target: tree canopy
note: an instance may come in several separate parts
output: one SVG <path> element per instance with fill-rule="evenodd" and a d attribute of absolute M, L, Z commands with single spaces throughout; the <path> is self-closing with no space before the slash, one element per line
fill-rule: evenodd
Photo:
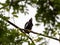
<path fill-rule="evenodd" d="M 39 44 L 42 45 L 46 44 L 45 40 L 44 39 L 45 36 L 46 37 L 59 41 L 60 41 L 60 25 L 60 21 L 58 21 L 60 18 L 60 0 L 5 0 L 4 2 L 0 2 L 0 44 L 3 45 L 21 45 L 25 42 L 29 43 L 27 44 L 30 45 L 35 45 L 35 43 L 40 42 L 43 40 L 44 40 L 45 41 Z M 37 14 L 36 12 L 35 18 L 37 22 L 42 23 L 44 24 L 45 30 L 44 29 L 43 34 L 37 33 L 38 32 L 29 31 L 32 32 L 34 35 L 35 33 L 38 37 L 38 38 L 33 40 L 33 38 L 29 37 L 30 36 L 23 32 L 23 31 L 27 29 L 21 29 L 21 28 L 17 26 L 13 23 L 9 21 L 10 17 L 4 16 L 4 11 L 5 11 L 9 12 L 12 8 L 13 12 L 11 13 L 14 17 L 18 18 L 19 17 L 15 14 L 21 13 L 20 12 L 25 14 L 28 13 L 30 13 L 26 11 L 30 9 L 27 9 L 27 5 L 29 5 L 36 8 L 37 10 Z M 8 26 L 11 25 L 15 27 L 16 28 L 9 29 Z M 58 35 L 59 36 L 57 39 L 56 35 Z M 36 26 L 39 26 L 39 24 L 36 24 Z M 43 37 L 39 37 L 42 36 L 43 36 Z"/>

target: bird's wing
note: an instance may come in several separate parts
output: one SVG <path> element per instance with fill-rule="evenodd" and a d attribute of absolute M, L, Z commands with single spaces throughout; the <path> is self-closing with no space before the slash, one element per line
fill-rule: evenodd
<path fill-rule="evenodd" d="M 26 28 L 28 26 L 28 22 L 26 23 L 24 28 Z"/>

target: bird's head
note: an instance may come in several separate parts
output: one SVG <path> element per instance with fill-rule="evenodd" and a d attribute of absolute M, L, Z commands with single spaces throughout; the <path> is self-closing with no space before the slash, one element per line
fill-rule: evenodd
<path fill-rule="evenodd" d="M 32 18 L 28 21 L 31 21 L 32 23 Z"/>

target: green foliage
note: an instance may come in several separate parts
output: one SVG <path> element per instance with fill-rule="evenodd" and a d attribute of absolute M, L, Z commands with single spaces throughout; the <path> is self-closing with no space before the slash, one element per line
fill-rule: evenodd
<path fill-rule="evenodd" d="M 37 37 L 39 38 L 35 39 L 36 42 L 40 42 L 43 38 L 41 37 Z"/>
<path fill-rule="evenodd" d="M 59 14 L 60 14 L 60 0 L 49 0 L 47 1 L 47 0 L 17 0 L 12 3 L 11 2 L 10 0 L 6 0 L 5 3 L 2 3 L 0 2 L 0 4 L 2 7 L 0 7 L 0 10 L 4 9 L 3 10 L 6 10 L 8 13 L 12 7 L 13 11 L 12 14 L 14 17 L 19 17 L 16 15 L 17 13 L 21 12 L 21 13 L 25 13 L 25 8 L 28 8 L 26 7 L 27 5 L 26 4 L 30 5 L 30 6 L 34 6 L 34 3 L 36 6 L 37 7 L 37 12 L 35 16 L 36 19 L 36 21 L 40 23 L 42 22 L 44 25 L 45 26 L 45 30 L 43 31 L 44 35 L 46 35 L 46 36 L 52 36 L 53 37 L 55 37 L 58 34 L 59 36 L 58 31 L 60 31 L 60 22 L 56 20 L 59 20 Z M 33 43 L 29 41 L 29 38 L 26 35 L 18 31 L 18 29 L 9 29 L 8 26 L 10 26 L 7 24 L 7 22 L 4 21 L 4 20 L 8 20 L 9 19 L 9 17 L 3 16 L 3 14 L 0 14 L 0 44 L 2 44 L 2 45 L 16 45 L 16 44 L 19 45 L 19 44 L 22 45 L 22 43 L 24 43 L 24 42 L 28 42 L 29 45 L 36 45 Z M 38 37 L 35 41 L 37 42 L 41 41 L 43 38 Z M 45 44 L 45 42 L 43 42 L 40 45 L 44 45 Z M 36 24 L 38 26 L 40 25 L 38 23 Z M 20 5 L 19 3 L 21 3 Z M 24 2 L 22 3 L 22 2 Z M 23 4 L 23 3 L 25 3 Z M 3 20 L 3 19 L 5 19 Z M 2 40 L 2 39 L 4 39 Z M 49 35 L 50 34 L 50 35 Z"/>
<path fill-rule="evenodd" d="M 21 45 L 25 42 L 29 42 L 27 41 L 31 42 L 28 40 L 28 38 L 25 34 L 20 32 L 19 29 L 10 29 L 8 28 L 9 24 L 6 24 L 8 23 L 3 20 L 8 20 L 10 18 L 3 16 L 1 13 L 0 15 L 0 44 L 5 45 L 12 45 L 19 44 L 17 45 L 21 44 Z M 33 42 L 33 44 L 34 44 L 34 43 Z"/>

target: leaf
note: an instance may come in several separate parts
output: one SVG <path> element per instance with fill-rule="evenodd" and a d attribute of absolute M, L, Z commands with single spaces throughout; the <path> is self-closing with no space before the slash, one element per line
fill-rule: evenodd
<path fill-rule="evenodd" d="M 29 44 L 32 45 L 36 45 L 33 43 Z"/>
<path fill-rule="evenodd" d="M 42 40 L 43 38 L 42 37 L 38 37 L 38 38 L 34 40 L 37 42 L 38 42 Z"/>
<path fill-rule="evenodd" d="M 16 14 L 16 12 L 12 12 L 12 14 Z"/>
<path fill-rule="evenodd" d="M 14 14 L 12 15 L 17 18 L 18 18 L 18 16 Z"/>
<path fill-rule="evenodd" d="M 39 26 L 41 24 L 36 24 L 34 25 Z"/>
<path fill-rule="evenodd" d="M 9 11 L 9 8 L 6 8 L 6 11 Z"/>

